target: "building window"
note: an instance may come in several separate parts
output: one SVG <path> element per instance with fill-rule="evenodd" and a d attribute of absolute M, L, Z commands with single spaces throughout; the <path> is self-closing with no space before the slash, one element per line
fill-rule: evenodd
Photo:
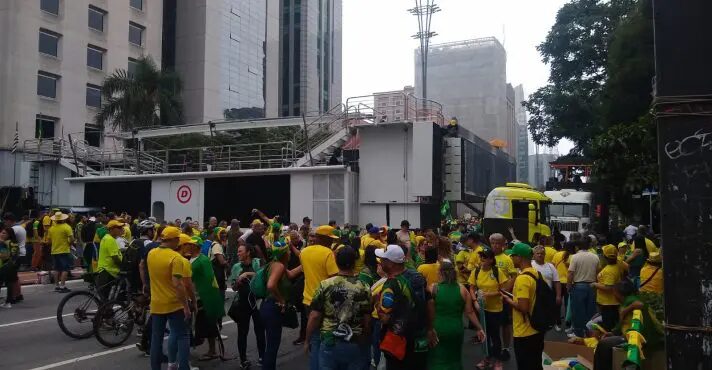
<path fill-rule="evenodd" d="M 92 45 L 88 45 L 87 50 L 87 66 L 93 68 L 103 70 L 103 60 L 104 54 L 106 50 Z"/>
<path fill-rule="evenodd" d="M 95 147 L 100 147 L 101 145 L 102 129 L 98 126 L 90 123 L 86 123 L 84 131 L 84 138 L 88 145 Z"/>
<path fill-rule="evenodd" d="M 47 72 L 40 71 L 38 72 L 37 93 L 38 95 L 46 97 L 56 99 L 57 80 L 61 77 Z"/>
<path fill-rule="evenodd" d="M 58 57 L 58 47 L 59 39 L 61 35 L 51 31 L 44 29 L 40 29 L 39 34 L 39 52 L 43 54 L 54 56 L 54 57 Z"/>
<path fill-rule="evenodd" d="M 130 76 L 131 76 L 135 75 L 138 63 L 137 60 L 133 59 L 134 58 L 129 58 L 128 60 L 127 71 L 129 75 Z"/>
<path fill-rule="evenodd" d="M 314 219 L 317 224 L 322 224 L 326 223 L 330 220 L 334 220 L 339 224 L 345 223 L 345 200 L 344 175 L 333 174 L 331 175 L 315 175 L 313 178 L 313 215 Z"/>
<path fill-rule="evenodd" d="M 104 19 L 107 12 L 99 8 L 90 5 L 88 11 L 88 27 L 97 31 L 102 32 L 104 31 Z"/>
<path fill-rule="evenodd" d="M 86 89 L 86 105 L 90 107 L 99 108 L 101 107 L 101 87 L 95 85 L 87 84 Z"/>
<path fill-rule="evenodd" d="M 138 46 L 142 46 L 143 33 L 145 29 L 146 28 L 142 26 L 132 22 L 130 22 L 129 25 L 129 42 L 133 44 Z"/>
<path fill-rule="evenodd" d="M 39 139 L 52 138 L 54 137 L 55 125 L 58 119 L 54 118 L 40 115 L 36 115 L 36 119 L 35 138 Z"/>
<path fill-rule="evenodd" d="M 143 0 L 130 0 L 130 6 L 135 9 L 139 10 L 143 10 Z"/>
<path fill-rule="evenodd" d="M 41 10 L 55 15 L 59 15 L 59 0 L 41 0 L 40 3 Z"/>

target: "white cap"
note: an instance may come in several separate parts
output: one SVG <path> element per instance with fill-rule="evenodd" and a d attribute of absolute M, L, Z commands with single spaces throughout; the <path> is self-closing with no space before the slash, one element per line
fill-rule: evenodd
<path fill-rule="evenodd" d="M 93 215 L 92 217 L 89 217 L 89 221 L 94 222 L 96 221 L 96 219 Z"/>
<path fill-rule="evenodd" d="M 376 249 L 375 252 L 376 256 L 390 261 L 396 263 L 401 264 L 405 262 L 405 255 L 402 248 L 397 245 L 388 245 L 385 250 L 383 249 Z"/>

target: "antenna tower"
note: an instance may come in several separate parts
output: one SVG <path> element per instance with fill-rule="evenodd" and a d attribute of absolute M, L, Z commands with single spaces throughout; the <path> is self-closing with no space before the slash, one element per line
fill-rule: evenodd
<path fill-rule="evenodd" d="M 434 0 L 415 0 L 415 7 L 408 10 L 411 14 L 416 16 L 418 21 L 418 32 L 412 36 L 414 39 L 418 39 L 420 43 L 421 65 L 420 64 L 421 72 L 422 99 L 427 99 L 427 65 L 430 39 L 438 34 L 430 31 L 432 16 L 433 14 L 441 10 Z"/>

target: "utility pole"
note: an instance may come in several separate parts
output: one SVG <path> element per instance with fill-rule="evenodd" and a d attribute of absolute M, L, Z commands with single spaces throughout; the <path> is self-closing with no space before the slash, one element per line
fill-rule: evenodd
<path fill-rule="evenodd" d="M 408 10 L 412 15 L 416 15 L 418 23 L 418 32 L 411 37 L 420 41 L 420 52 L 421 58 L 420 62 L 421 74 L 422 98 L 427 100 L 427 65 L 430 39 L 438 34 L 430 31 L 432 16 L 433 14 L 441 10 L 434 0 L 415 0 L 415 7 Z"/>
<path fill-rule="evenodd" d="M 655 36 L 655 65 L 656 69 L 654 111 L 658 138 L 659 188 L 664 271 L 664 283 L 666 363 L 668 369 L 712 369 L 712 121 L 712 70 L 708 64 L 712 53 L 712 33 L 709 29 L 709 18 L 712 13 L 712 3 L 708 0 L 653 0 Z"/>

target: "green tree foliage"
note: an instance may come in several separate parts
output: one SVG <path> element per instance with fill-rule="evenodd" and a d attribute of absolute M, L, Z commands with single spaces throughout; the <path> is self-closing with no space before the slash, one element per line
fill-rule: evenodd
<path fill-rule="evenodd" d="M 131 74 L 126 70 L 118 69 L 110 76 L 104 80 L 101 91 L 102 95 L 103 105 L 95 117 L 95 123 L 102 127 L 108 123 L 114 130 L 130 131 L 136 128 L 164 125 L 172 125 L 181 123 L 183 107 L 180 95 L 182 88 L 182 82 L 176 73 L 169 71 L 162 71 L 150 57 L 142 57 L 137 60 L 135 73 Z"/>
<path fill-rule="evenodd" d="M 568 138 L 576 144 L 573 152 L 594 159 L 594 176 L 598 182 L 605 185 L 627 214 L 631 210 L 622 203 L 633 193 L 657 181 L 655 127 L 649 114 L 654 70 L 652 7 L 650 0 L 572 0 L 560 9 L 556 21 L 545 40 L 538 48 L 545 62 L 550 64 L 551 72 L 549 84 L 534 92 L 524 104 L 530 114 L 529 127 L 533 140 L 539 145 L 555 146 L 561 138 Z"/>

